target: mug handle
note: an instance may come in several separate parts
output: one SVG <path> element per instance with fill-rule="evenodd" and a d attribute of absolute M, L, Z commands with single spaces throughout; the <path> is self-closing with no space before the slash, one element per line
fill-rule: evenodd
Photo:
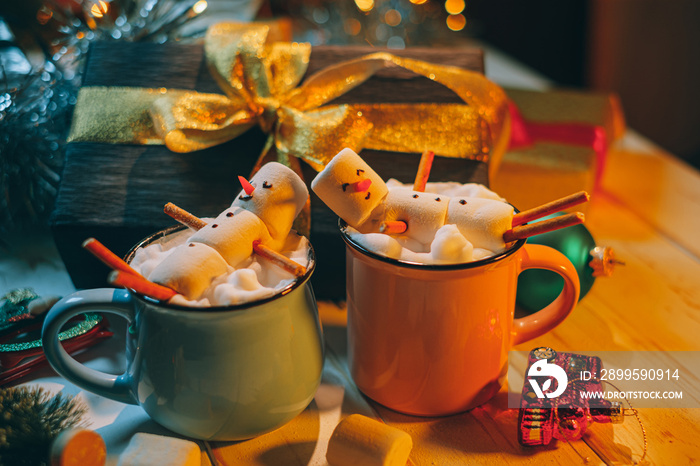
<path fill-rule="evenodd" d="M 65 297 L 53 306 L 45 318 L 42 330 L 42 344 L 47 359 L 57 373 L 76 385 L 86 390 L 116 401 L 129 404 L 138 404 L 132 390 L 132 376 L 126 372 L 120 375 L 108 374 L 88 367 L 78 362 L 67 353 L 59 341 L 58 335 L 63 325 L 75 316 L 87 312 L 106 312 L 118 315 L 126 319 L 129 326 L 133 323 L 135 314 L 132 298 L 128 291 L 121 289 L 100 288 L 100 289 L 82 290 Z"/>
<path fill-rule="evenodd" d="M 578 274 L 574 266 L 567 257 L 560 252 L 548 246 L 532 244 L 525 244 L 524 249 L 524 255 L 520 273 L 528 269 L 544 269 L 552 271 L 560 275 L 564 280 L 564 288 L 558 297 L 551 303 L 542 309 L 531 315 L 515 319 L 513 328 L 514 334 L 513 344 L 519 344 L 538 337 L 556 327 L 567 317 L 577 304 L 580 292 L 580 284 Z"/>

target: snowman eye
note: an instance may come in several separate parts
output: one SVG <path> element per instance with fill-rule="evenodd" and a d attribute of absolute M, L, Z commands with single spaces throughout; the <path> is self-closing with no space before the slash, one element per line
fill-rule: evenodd
<path fill-rule="evenodd" d="M 359 174 L 366 172 L 362 169 L 357 169 L 356 173 L 358 177 L 359 176 L 361 175 Z"/>
<path fill-rule="evenodd" d="M 240 195 L 239 198 L 240 200 L 247 201 L 251 199 L 252 199 L 253 196 L 251 195 Z"/>
<path fill-rule="evenodd" d="M 272 188 L 272 184 L 271 184 L 266 181 L 264 181 L 262 187 L 266 189 L 268 189 Z"/>

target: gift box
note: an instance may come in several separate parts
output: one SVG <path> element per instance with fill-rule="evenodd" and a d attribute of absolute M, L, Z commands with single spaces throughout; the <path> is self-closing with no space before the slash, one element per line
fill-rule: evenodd
<path fill-rule="evenodd" d="M 624 119 L 618 96 L 611 94 L 557 89 L 544 92 L 515 89 L 504 89 L 512 103 L 512 121 L 511 146 L 505 154 L 497 171 L 491 182 L 491 187 L 520 210 L 528 209 L 581 190 L 593 193 L 605 167 L 605 162 L 608 146 L 621 137 L 625 127 Z M 574 208 L 579 211 L 587 209 L 585 204 Z"/>
<path fill-rule="evenodd" d="M 75 286 L 81 288 L 104 286 L 108 270 L 80 247 L 87 237 L 95 237 L 119 255 L 124 255 L 132 245 L 151 233 L 175 223 L 163 211 L 164 204 L 171 202 L 201 217 L 215 216 L 230 204 L 241 188 L 236 176 L 251 174 L 269 137 L 256 125 L 234 139 L 205 149 L 186 153 L 173 152 L 165 146 L 138 143 L 70 142 L 67 149 L 65 166 L 51 224 L 56 244 Z M 202 45 L 129 43 L 94 43 L 89 52 L 83 81 L 84 88 L 111 86 L 146 88 L 191 89 L 207 93 L 224 94 L 210 72 Z M 334 99 L 331 104 L 374 102 L 401 103 L 465 103 L 451 90 L 428 77 L 420 76 L 401 68 L 387 68 L 373 75 L 367 82 Z M 311 192 L 310 218 L 310 239 L 317 255 L 317 269 L 311 279 L 318 298 L 345 299 L 345 268 L 344 245 L 339 235 L 337 217 Z M 364 150 L 360 153 L 382 177 L 413 182 L 421 153 L 402 153 L 386 150 Z M 430 180 L 453 180 L 488 184 L 488 165 L 484 159 L 436 157 Z M 406 49 L 392 54 L 482 72 L 484 59 L 478 49 Z M 378 51 L 373 47 L 312 47 L 305 78 L 331 65 Z M 303 161 L 298 165 L 308 186 L 317 172 Z M 104 121 L 104 133 L 114 132 L 120 122 Z M 274 157 L 274 148 L 266 157 Z"/>

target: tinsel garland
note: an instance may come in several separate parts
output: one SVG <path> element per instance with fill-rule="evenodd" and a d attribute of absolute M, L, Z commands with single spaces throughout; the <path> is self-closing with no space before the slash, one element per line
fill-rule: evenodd
<path fill-rule="evenodd" d="M 24 387 L 0 389 L 0 465 L 32 466 L 48 464 L 51 442 L 65 429 L 82 426 L 82 417 L 86 412 L 86 407 L 75 399 L 61 394 L 51 395 L 40 388 L 34 389 Z"/>
<path fill-rule="evenodd" d="M 43 70 L 25 75 L 15 87 L 9 87 L 7 80 L 0 84 L 0 234 L 4 235 L 9 231 L 44 223 L 52 209 L 63 164 L 63 148 L 73 106 L 75 102 L 75 87 L 52 64 L 48 63 Z"/>

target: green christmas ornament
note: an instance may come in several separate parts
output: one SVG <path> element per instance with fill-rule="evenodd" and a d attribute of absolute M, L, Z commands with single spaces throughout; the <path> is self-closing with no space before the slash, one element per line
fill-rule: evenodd
<path fill-rule="evenodd" d="M 564 254 L 573 264 L 579 276 L 580 284 L 580 300 L 588 293 L 597 277 L 602 276 L 609 276 L 612 272 L 615 264 L 621 264 L 615 258 L 611 248 L 597 246 L 594 239 L 583 223 L 569 227 L 530 237 L 527 243 L 545 245 L 553 248 Z M 538 311 L 553 301 L 560 293 L 564 286 L 564 279 L 554 272 L 540 269 L 530 269 L 521 273 L 518 279 L 516 302 L 519 308 L 528 313 Z M 551 218 L 562 213 L 544 218 Z"/>

